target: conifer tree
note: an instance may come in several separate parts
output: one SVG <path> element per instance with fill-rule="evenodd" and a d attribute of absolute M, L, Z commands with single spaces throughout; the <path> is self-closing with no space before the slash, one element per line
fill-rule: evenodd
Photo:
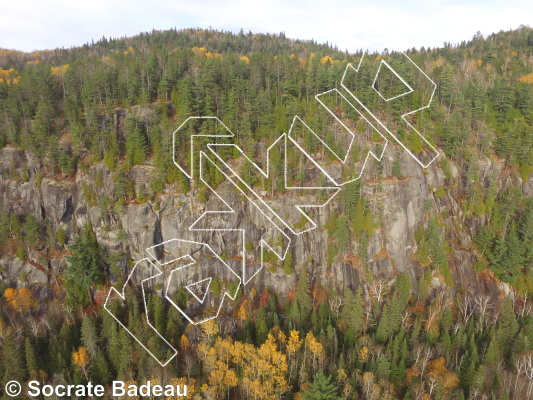
<path fill-rule="evenodd" d="M 304 265 L 299 275 L 297 284 L 296 288 L 295 305 L 297 306 L 298 314 L 298 319 L 301 325 L 304 326 L 310 315 L 312 308 L 312 300 L 310 290 L 309 276 L 307 270 Z"/>
<path fill-rule="evenodd" d="M 320 371 L 314 375 L 313 383 L 312 383 L 310 388 L 306 390 L 300 395 L 303 400 L 341 400 L 341 397 L 338 396 L 338 390 L 331 381 L 331 376 L 324 375 L 322 371 Z"/>
<path fill-rule="evenodd" d="M 23 357 L 24 353 L 24 349 L 22 345 L 18 343 L 14 335 L 8 335 L 3 339 L 1 351 L 4 369 L 2 372 L 3 382 L 8 382 L 12 380 L 15 380 L 22 383 L 27 377 L 27 369 Z"/>
<path fill-rule="evenodd" d="M 83 346 L 84 346 L 91 357 L 96 357 L 98 350 L 98 336 L 97 332 L 96 327 L 93 320 L 89 315 L 85 315 L 82 322 L 81 329 L 81 341 Z"/>
<path fill-rule="evenodd" d="M 500 345 L 503 350 L 506 359 L 509 360 L 511 355 L 510 352 L 514 345 L 517 333 L 518 333 L 519 327 L 514 310 L 512 300 L 507 296 L 502 303 L 501 315 L 499 323 Z"/>
<path fill-rule="evenodd" d="M 76 283 L 86 288 L 92 284 L 101 283 L 104 277 L 103 270 L 104 264 L 104 260 L 102 255 L 102 251 L 99 245 L 91 223 L 88 223 L 84 228 L 82 233 L 75 238 L 74 242 L 70 248 L 72 254 L 68 259 L 70 266 L 68 267 L 67 274 Z"/>
<path fill-rule="evenodd" d="M 359 335 L 362 333 L 364 325 L 364 312 L 363 305 L 362 290 L 359 286 L 354 297 L 352 290 L 347 289 L 345 293 L 345 299 L 342 311 L 342 318 L 345 322 L 349 331 L 353 331 L 354 335 Z"/>
<path fill-rule="evenodd" d="M 35 347 L 29 337 L 25 337 L 25 356 L 28 375 L 32 377 L 36 376 L 40 368 L 37 359 L 37 355 Z"/>

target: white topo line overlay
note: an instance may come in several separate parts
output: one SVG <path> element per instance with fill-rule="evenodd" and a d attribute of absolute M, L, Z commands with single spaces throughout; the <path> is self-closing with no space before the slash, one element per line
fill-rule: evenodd
<path fill-rule="evenodd" d="M 426 105 L 401 115 L 402 120 L 415 132 L 436 155 L 426 165 L 402 143 L 386 124 L 372 112 L 368 108 L 345 84 L 346 74 L 350 71 L 359 73 L 364 57 L 364 53 L 356 68 L 351 64 L 347 65 L 341 80 L 341 86 L 374 121 L 370 121 L 352 102 L 337 89 L 332 89 L 316 95 L 315 99 L 351 136 L 347 152 L 344 157 L 336 153 L 321 135 L 312 130 L 303 120 L 295 115 L 288 133 L 281 134 L 267 149 L 264 170 L 236 144 L 210 142 L 195 155 L 195 138 L 221 138 L 231 139 L 236 137 L 226 125 L 216 116 L 196 117 L 189 117 L 173 132 L 172 145 L 172 161 L 190 179 L 195 180 L 195 160 L 198 160 L 198 179 L 224 204 L 225 210 L 211 210 L 203 212 L 187 229 L 191 232 L 238 232 L 242 241 L 240 271 L 236 271 L 229 265 L 206 243 L 182 239 L 171 239 L 145 249 L 152 259 L 145 258 L 137 262 L 128 277 L 121 292 L 112 287 L 107 296 L 104 307 L 117 321 L 161 366 L 165 366 L 177 355 L 177 351 L 149 321 L 145 287 L 147 281 L 160 277 L 164 274 L 155 264 L 162 267 L 176 261 L 189 261 L 185 264 L 171 270 L 164 287 L 163 297 L 185 317 L 191 324 L 201 324 L 218 316 L 226 297 L 235 301 L 239 286 L 248 284 L 264 266 L 264 250 L 268 249 L 281 260 L 285 259 L 293 237 L 317 228 L 317 224 L 304 212 L 302 208 L 325 207 L 345 184 L 360 179 L 371 155 L 377 162 L 382 160 L 388 141 L 379 128 L 383 129 L 413 157 L 423 168 L 427 168 L 440 155 L 434 146 L 426 139 L 407 121 L 406 117 L 430 106 L 437 86 L 406 54 L 402 53 L 407 59 L 433 86 L 430 98 Z M 169 292 L 173 276 L 198 263 L 190 253 L 164 262 L 158 262 L 155 251 L 155 247 L 185 243 L 202 245 L 206 247 L 229 273 L 237 279 L 239 284 L 233 294 L 224 291 L 220 296 L 220 303 L 213 315 L 196 320 L 171 299 Z M 288 190 L 316 190 L 334 192 L 319 204 L 297 204 L 293 205 L 312 227 L 302 230 L 297 230 L 268 204 L 260 193 L 254 190 L 228 163 L 218 152 L 226 146 L 231 146 L 266 179 L 271 179 L 270 152 L 279 143 L 284 150 L 284 188 Z M 344 179 L 336 179 L 295 139 L 293 131 L 297 122 L 307 130 L 345 166 L 356 134 L 322 101 L 321 97 L 332 93 L 339 96 L 367 123 L 380 135 L 384 142 L 380 155 L 369 149 L 359 171 Z M 236 211 L 231 207 L 225 194 L 210 186 L 204 177 L 203 163 L 209 163 L 223 175 L 226 181 L 233 185 L 244 197 L 249 204 L 257 209 L 270 225 L 270 229 L 282 238 L 281 252 L 261 236 L 260 243 L 260 268 L 249 275 L 246 264 L 246 230 L 239 228 L 199 228 L 200 221 L 214 215 L 224 216 L 235 215 Z M 141 285 L 146 315 L 147 323 L 169 348 L 170 355 L 161 360 L 118 319 L 107 306 L 112 293 L 125 301 L 125 288 L 136 271 L 138 265 L 143 262 L 148 263 L 157 273 L 141 281 Z M 307 186 L 297 187 L 289 185 L 288 174 L 287 147 L 289 143 L 297 148 L 323 175 L 329 186 Z M 377 69 L 371 88 L 386 102 L 391 101 L 417 91 L 383 59 Z M 182 132 L 188 123 L 195 120 L 213 121 L 225 134 L 193 134 L 188 137 L 190 141 L 190 164 L 187 168 L 180 164 L 180 158 L 176 151 L 176 136 Z M 409 90 L 389 98 L 384 97 L 376 88 L 376 81 L 383 65 L 387 67 Z M 184 286 L 200 306 L 206 306 L 205 301 L 214 276 L 208 276 Z M 200 288 L 204 283 L 205 291 L 200 297 L 194 288 Z M 222 167 L 213 161 L 217 161 Z"/>
<path fill-rule="evenodd" d="M 392 131 L 387 124 L 370 111 L 363 101 L 359 98 L 345 85 L 346 75 L 350 70 L 356 73 L 360 72 L 363 60 L 365 55 L 362 56 L 356 69 L 352 64 L 348 64 L 342 77 L 341 81 L 341 85 L 374 120 L 401 146 L 403 147 L 414 160 L 424 168 L 428 168 L 440 155 L 437 149 L 405 118 L 429 107 L 432 102 L 437 87 L 434 81 L 405 53 L 401 53 L 415 69 L 416 72 L 420 74 L 431 84 L 432 88 L 430 97 L 426 104 L 418 108 L 405 113 L 401 115 L 401 120 L 420 137 L 423 142 L 432 150 L 435 155 L 430 161 L 424 164 Z M 414 90 L 389 64 L 382 60 L 376 72 L 372 86 L 372 89 L 386 102 L 388 102 L 414 92 Z M 402 83 L 410 90 L 390 98 L 386 98 L 375 88 L 375 84 L 378 78 L 381 68 L 384 63 L 394 75 L 399 78 Z"/>

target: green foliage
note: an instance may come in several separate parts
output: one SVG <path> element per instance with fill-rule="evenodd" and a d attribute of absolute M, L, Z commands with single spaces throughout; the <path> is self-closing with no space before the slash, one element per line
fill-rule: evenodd
<path fill-rule="evenodd" d="M 14 213 L 10 213 L 9 216 L 10 229 L 13 236 L 20 238 L 22 230 L 21 222 L 19 218 L 19 216 Z"/>
<path fill-rule="evenodd" d="M 38 371 L 40 370 L 39 365 L 37 358 L 37 354 L 35 346 L 33 345 L 32 341 L 28 336 L 25 339 L 25 346 L 24 344 L 26 364 L 29 377 L 30 376 L 37 376 Z"/>
<path fill-rule="evenodd" d="M 214 296 L 220 296 L 221 292 L 221 283 L 219 278 L 217 277 L 216 277 L 212 279 L 211 284 L 211 289 L 213 292 Z"/>
<path fill-rule="evenodd" d="M 348 217 L 343 215 L 336 219 L 336 225 L 335 232 L 333 237 L 337 240 L 337 244 L 339 252 L 344 252 L 348 250 L 348 246 L 350 237 L 349 232 Z"/>
<path fill-rule="evenodd" d="M 452 172 L 449 160 L 447 158 L 443 158 L 441 162 L 441 168 L 444 174 L 444 178 L 448 181 L 453 177 Z"/>
<path fill-rule="evenodd" d="M 285 274 L 289 275 L 293 273 L 294 271 L 292 266 L 293 262 L 293 257 L 291 252 L 287 252 L 287 253 L 284 260 L 283 261 L 283 269 Z"/>
<path fill-rule="evenodd" d="M 399 179 L 403 177 L 399 155 L 399 154 L 396 153 L 393 161 L 392 170 L 392 175 Z"/>
<path fill-rule="evenodd" d="M 506 297 L 502 304 L 501 317 L 499 326 L 500 334 L 503 340 L 502 344 L 507 347 L 512 345 L 512 341 L 516 336 L 518 332 L 519 327 L 514 311 L 512 302 L 510 298 Z"/>
<path fill-rule="evenodd" d="M 257 340 L 256 341 L 258 345 L 262 344 L 266 341 L 269 331 L 270 331 L 268 323 L 267 318 L 265 307 L 261 306 L 257 314 L 256 323 Z"/>
<path fill-rule="evenodd" d="M 87 182 L 83 181 L 82 183 L 82 187 L 84 199 L 85 203 L 86 203 L 91 206 L 96 206 L 97 204 L 97 196 L 95 191 Z"/>
<path fill-rule="evenodd" d="M 297 311 L 297 322 L 300 326 L 304 326 L 306 321 L 307 321 L 312 309 L 312 301 L 310 288 L 309 277 L 307 270 L 304 266 L 300 271 L 297 282 L 296 289 L 295 299 L 293 305 L 293 309 Z"/>
<path fill-rule="evenodd" d="M 529 199 L 523 203 L 517 200 L 510 190 L 497 199 L 492 210 L 492 219 L 491 224 L 482 226 L 475 237 L 475 241 L 479 249 L 487 258 L 490 268 L 495 272 L 496 276 L 505 282 L 520 286 L 522 293 L 531 293 L 531 288 L 528 280 L 533 268 L 533 252 L 527 244 L 533 242 L 533 200 Z M 502 212 L 507 215 L 508 223 L 503 226 L 500 221 Z"/>
<path fill-rule="evenodd" d="M 105 265 L 102 251 L 97 240 L 91 224 L 89 223 L 83 229 L 80 235 L 75 238 L 73 243 L 69 248 L 72 254 L 68 259 L 69 265 L 66 272 L 68 281 L 72 283 L 74 288 L 76 286 L 87 289 L 92 285 L 104 282 L 104 269 Z"/>
<path fill-rule="evenodd" d="M 321 370 L 318 373 L 314 375 L 312 384 L 311 384 L 310 388 L 306 390 L 300 395 L 303 400 L 341 400 L 342 398 L 337 394 L 338 390 L 335 386 L 331 381 L 331 376 L 325 376 Z"/>
<path fill-rule="evenodd" d="M 16 248 L 16 255 L 19 260 L 25 260 L 27 256 L 27 254 L 26 250 L 23 246 L 19 244 Z"/>
<path fill-rule="evenodd" d="M 133 118 L 129 118 L 126 122 L 126 141 L 125 145 L 126 159 L 127 162 L 130 167 L 137 164 L 141 164 L 145 162 L 147 151 L 147 142 L 145 134 L 142 132 L 138 122 Z"/>
<path fill-rule="evenodd" d="M 435 196 L 438 198 L 442 198 L 444 197 L 446 193 L 444 188 L 443 186 L 439 186 L 436 190 L 435 192 Z"/>
<path fill-rule="evenodd" d="M 42 173 L 39 169 L 36 173 L 36 178 L 35 176 L 36 181 L 36 185 L 38 189 L 41 189 L 43 177 Z"/>
<path fill-rule="evenodd" d="M 33 247 L 41 237 L 41 227 L 37 219 L 30 213 L 26 218 L 24 225 L 24 237 L 26 244 Z"/>
<path fill-rule="evenodd" d="M 95 324 L 93 320 L 90 316 L 86 315 L 83 319 L 81 327 L 81 341 L 84 347 L 88 353 L 91 357 L 95 357 L 98 352 L 98 336 Z"/>
<path fill-rule="evenodd" d="M 61 227 L 60 226 L 57 230 L 56 235 L 57 243 L 61 246 L 65 245 L 66 244 L 67 236 L 65 230 Z"/>
<path fill-rule="evenodd" d="M 352 220 L 352 224 L 353 228 L 356 232 L 360 232 L 364 230 L 365 230 L 365 222 L 364 213 L 365 215 L 364 204 L 361 198 L 356 203 L 354 215 Z"/>
<path fill-rule="evenodd" d="M 255 299 L 239 290 L 243 302 L 254 303 L 241 327 L 230 307 L 224 308 L 221 338 L 241 337 L 256 345 L 264 344 L 271 332 L 277 341 L 275 348 L 286 352 L 289 371 L 284 375 L 292 388 L 280 397 L 293 398 L 300 391 L 303 399 L 325 398 L 413 398 L 425 395 L 436 377 L 432 398 L 506 398 L 519 396 L 515 387 L 525 387 L 515 361 L 532 350 L 533 323 L 531 317 L 516 312 L 523 302 L 493 299 L 495 306 L 485 318 L 475 312 L 467 323 L 455 305 L 442 309 L 442 304 L 467 287 L 429 289 L 432 277 L 441 275 L 449 286 L 453 283 L 449 262 L 457 248 L 470 245 L 462 240 L 465 227 L 476 229 L 476 272 L 493 271 L 496 277 L 517 287 L 516 296 L 533 294 L 533 202 L 523 194 L 532 169 L 533 86 L 521 78 L 531 72 L 532 30 L 525 27 L 443 48 L 412 50 L 409 54 L 437 83 L 437 98 L 415 123 L 424 136 L 446 154 L 441 163 L 445 186 L 438 186 L 434 196 L 463 204 L 464 214 L 434 216 L 433 200 L 424 202 L 424 215 L 417 216 L 422 227 L 416 234 L 416 257 L 423 270 L 413 294 L 409 278 L 402 273 L 380 303 L 370 295 L 362 270 L 335 266 L 309 278 L 306 264 L 287 293 L 272 293 Z M 36 187 L 43 189 L 47 178 L 69 179 L 80 169 L 89 175 L 96 170 L 94 182 L 81 179 L 84 204 L 99 207 L 104 221 L 119 221 L 127 203 L 155 198 L 170 183 L 186 194 L 192 183 L 167 156 L 172 148 L 170 134 L 180 122 L 193 115 L 217 115 L 238 135 L 235 139 L 250 155 L 289 129 L 291 116 L 300 115 L 311 127 L 330 135 L 320 118 L 316 102 L 307 102 L 313 95 L 338 86 L 347 62 L 357 61 L 358 57 L 312 42 L 290 41 L 282 35 L 237 34 L 195 29 L 184 31 L 153 32 L 126 39 L 105 39 L 81 48 L 41 53 L 39 65 L 25 64 L 28 55 L 5 56 L 2 60 L 19 69 L 20 82 L 15 85 L 0 84 L 0 142 L 33 152 L 43 167 L 35 170 Z M 89 226 L 76 236 L 75 226 L 73 230 L 65 279 L 50 280 L 50 300 L 39 305 L 43 310 L 64 302 L 67 318 L 53 309 L 49 315 L 21 315 L 2 298 L 0 377 L 24 381 L 43 368 L 38 380 L 85 380 L 72 361 L 72 350 L 84 345 L 91 356 L 89 377 L 94 383 L 109 384 L 112 380 L 162 376 L 160 366 L 97 304 L 91 304 L 91 285 L 104 283 L 107 263 L 114 277 L 122 276 L 120 254 L 105 256 Z M 377 164 L 378 183 L 371 203 L 360 195 L 365 179 L 344 186 L 331 210 L 327 230 L 326 262 L 332 264 L 340 254 L 357 246 L 361 268 L 367 267 L 367 245 L 385 210 L 380 203 L 386 183 Z M 148 315 L 174 346 L 185 333 L 190 339 L 190 349 L 180 349 L 179 361 L 167 365 L 168 376 L 188 376 L 201 385 L 210 383 L 209 366 L 197 357 L 202 335 L 155 291 L 149 291 Z M 54 238 L 61 247 L 67 243 L 66 231 L 30 215 L 16 215 L 11 208 L 0 213 L 0 251 L 24 259 L 37 253 L 31 246 L 38 245 L 41 258 L 52 256 Z M 132 331 L 144 340 L 156 340 L 144 317 L 144 303 L 134 295 L 120 310 Z M 273 181 L 259 180 L 249 165 L 240 164 L 246 181 L 276 195 L 283 193 L 282 154 L 272 154 Z M 4 170 L 4 178 L 32 182 L 32 170 L 14 163 Z M 302 182 L 307 173 L 295 156 L 289 155 L 291 180 Z M 176 136 L 176 148 L 183 148 L 187 136 L 209 132 L 209 127 L 193 124 L 189 131 Z M 135 192 L 137 165 L 149 171 L 148 191 Z M 422 140 L 401 128 L 397 134 L 417 153 L 422 150 Z M 290 354 L 284 341 L 295 328 L 304 343 Z M 247 398 L 248 391 L 240 385 L 214 397 Z M 112 199 L 99 198 L 99 189 L 109 177 L 114 184 Z M 316 357 L 304 337 L 312 332 L 324 351 Z M 183 286 L 172 296 L 175 303 L 185 309 L 189 296 Z M 46 317 L 51 329 L 40 329 L 36 338 L 28 334 L 40 317 Z M 442 356 L 449 375 L 432 375 L 433 362 Z M 487 160 L 501 164 L 489 179 L 479 166 Z M 320 154 L 320 143 L 308 134 L 301 139 L 313 153 Z M 392 175 L 402 179 L 401 153 L 394 154 Z M 222 282 L 214 278 L 211 289 L 219 295 L 226 284 L 236 289 L 237 282 Z M 207 170 L 209 182 L 219 185 L 222 176 L 215 169 Z M 442 383 L 457 376 L 461 387 L 443 390 Z M 293 252 L 282 262 L 285 273 L 293 273 Z M 355 294 L 347 288 L 342 298 L 335 290 L 350 287 L 354 281 L 362 281 Z M 52 75 L 52 66 L 71 65 L 63 75 Z M 112 226 L 121 242 L 128 238 L 120 224 Z M 195 185 L 200 201 L 208 201 L 209 191 Z M 176 155 L 183 164 L 189 163 L 188 151 Z M 363 148 L 356 148 L 352 159 L 362 160 Z M 243 362 L 235 372 L 240 381 L 246 366 Z M 374 76 L 358 75 L 369 87 Z M 340 271 L 335 288 L 329 276 Z M 0 281 L 0 294 L 8 288 L 8 282 Z M 268 253 L 266 261 L 282 264 Z M 413 97 L 410 105 L 419 105 L 422 99 Z M 89 168 L 95 162 L 103 162 L 111 174 L 101 165 Z M 427 363 L 416 354 L 431 355 Z M 314 375 L 306 390 L 302 383 Z M 238 58 L 246 54 L 249 63 Z"/>
<path fill-rule="evenodd" d="M 198 191 L 198 193 L 197 198 L 200 203 L 206 203 L 208 199 L 207 192 L 208 194 L 207 188 L 206 188 L 202 186 Z"/>
<path fill-rule="evenodd" d="M 437 218 L 433 217 L 429 222 L 427 229 L 417 231 L 416 238 L 418 244 L 417 253 L 417 258 L 420 264 L 426 266 L 431 265 L 437 269 L 443 276 L 447 285 L 452 287 L 453 283 L 453 280 L 448 262 L 448 243 L 442 240 L 442 235 Z"/>
<path fill-rule="evenodd" d="M 358 288 L 355 295 L 353 293 L 350 289 L 346 290 L 344 298 L 344 304 L 342 309 L 341 318 L 345 322 L 348 333 L 357 336 L 362 333 L 364 326 L 364 310 L 363 308 L 364 304 L 362 296 L 362 289 Z"/>
<path fill-rule="evenodd" d="M 14 335 L 8 335 L 3 341 L 1 351 L 3 368 L 2 372 L 3 382 L 8 382 L 12 380 L 23 382 L 27 376 L 27 371 L 24 358 L 24 347 Z"/>

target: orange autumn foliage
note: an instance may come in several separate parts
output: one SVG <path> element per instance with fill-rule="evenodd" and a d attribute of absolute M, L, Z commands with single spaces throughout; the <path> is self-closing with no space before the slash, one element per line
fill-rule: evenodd
<path fill-rule="evenodd" d="M 31 290 L 25 287 L 18 290 L 10 288 L 6 289 L 4 293 L 4 296 L 9 305 L 15 310 L 22 312 L 26 312 L 37 306 L 37 302 L 34 298 Z"/>
<path fill-rule="evenodd" d="M 435 377 L 444 391 L 449 391 L 457 387 L 459 383 L 459 379 L 457 376 L 457 374 L 448 370 L 445 365 L 446 360 L 442 357 L 438 358 L 430 361 L 429 368 L 428 377 Z"/>
<path fill-rule="evenodd" d="M 406 376 L 405 380 L 408 385 L 414 377 L 416 377 L 420 376 L 420 371 L 416 365 L 413 365 L 412 367 L 406 370 Z"/>
<path fill-rule="evenodd" d="M 222 55 L 218 53 L 207 52 L 203 54 L 206 56 L 204 57 L 211 58 L 217 58 L 221 59 L 222 57 Z"/>
<path fill-rule="evenodd" d="M 83 347 L 79 347 L 77 351 L 73 353 L 73 360 L 76 366 L 78 366 L 80 369 L 85 370 L 90 360 L 87 350 Z"/>
<path fill-rule="evenodd" d="M 443 372 L 447 370 L 445 366 L 445 360 L 442 356 L 438 358 L 430 361 L 429 366 L 429 370 L 428 375 L 433 376 L 438 376 L 442 374 Z"/>
<path fill-rule="evenodd" d="M 10 68 L 6 70 L 0 68 L 0 83 L 4 82 L 5 81 L 9 87 L 15 85 L 20 81 L 20 77 L 17 72 L 14 68 Z"/>
<path fill-rule="evenodd" d="M 531 73 L 526 75 L 525 75 L 519 78 L 518 80 L 521 82 L 533 84 L 533 73 Z"/>

